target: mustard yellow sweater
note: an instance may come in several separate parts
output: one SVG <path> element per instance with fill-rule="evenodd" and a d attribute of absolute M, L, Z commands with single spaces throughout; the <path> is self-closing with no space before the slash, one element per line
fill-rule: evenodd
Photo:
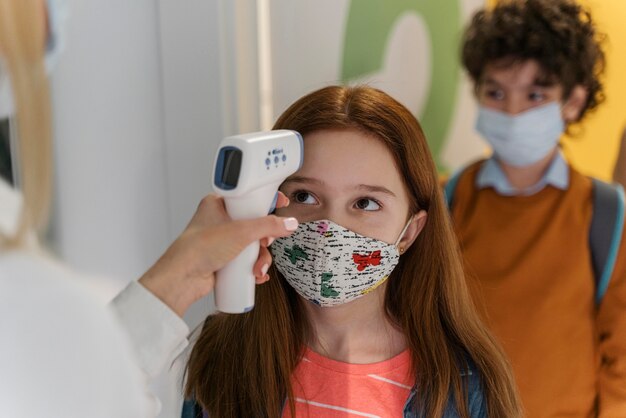
<path fill-rule="evenodd" d="M 626 246 L 623 239 L 611 283 L 598 310 L 594 302 L 595 287 L 589 245 L 589 231 L 592 214 L 592 185 L 591 180 L 570 168 L 570 187 L 565 191 L 549 186 L 532 196 L 500 196 L 491 188 L 477 190 L 475 180 L 481 164 L 477 162 L 464 172 L 457 184 L 452 211 L 452 216 L 463 253 L 470 287 L 477 307 L 509 356 L 528 417 L 626 417 Z"/>

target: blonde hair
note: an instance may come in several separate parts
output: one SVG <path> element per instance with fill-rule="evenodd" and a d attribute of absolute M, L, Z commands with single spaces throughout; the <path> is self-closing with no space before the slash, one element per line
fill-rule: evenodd
<path fill-rule="evenodd" d="M 41 233 L 47 224 L 52 184 L 51 133 L 51 113 L 49 95 L 49 87 L 45 67 L 46 17 L 44 8 L 40 2 L 29 0 L 0 0 L 0 52 L 10 77 L 16 109 L 18 161 L 14 162 L 18 169 L 17 179 L 21 187 L 24 202 L 19 227 L 15 235 L 6 237 L 0 233 L 0 247 L 21 246 L 30 231 Z"/>

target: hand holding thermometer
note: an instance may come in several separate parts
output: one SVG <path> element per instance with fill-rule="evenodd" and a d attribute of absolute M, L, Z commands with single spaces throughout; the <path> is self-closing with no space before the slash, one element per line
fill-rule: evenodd
<path fill-rule="evenodd" d="M 215 160 L 213 180 L 213 186 L 216 193 L 224 197 L 227 212 L 233 220 L 247 219 L 265 216 L 274 210 L 279 185 L 289 176 L 299 169 L 303 160 L 303 142 L 300 133 L 290 130 L 277 130 L 239 135 L 224 138 L 220 144 Z M 216 306 L 219 311 L 230 313 L 243 313 L 251 310 L 254 306 L 255 294 L 255 279 L 253 273 L 253 267 L 258 257 L 259 245 L 258 241 L 249 245 L 232 261 L 216 274 L 215 297 Z"/>

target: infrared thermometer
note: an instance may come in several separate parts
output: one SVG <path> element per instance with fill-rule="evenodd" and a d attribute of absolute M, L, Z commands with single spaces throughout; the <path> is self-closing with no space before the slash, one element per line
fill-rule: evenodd
<path fill-rule="evenodd" d="M 215 158 L 212 184 L 215 192 L 224 198 L 227 213 L 234 220 L 248 219 L 262 217 L 274 210 L 280 184 L 290 175 L 299 169 L 303 160 L 303 140 L 298 132 L 290 130 L 276 130 L 225 137 L 220 144 Z M 255 293 L 255 278 L 252 270 L 259 253 L 259 242 L 256 241 L 245 248 L 239 255 L 216 274 L 215 295 L 216 308 L 220 311 L 228 313 L 242 313 L 250 311 L 254 307 Z"/>

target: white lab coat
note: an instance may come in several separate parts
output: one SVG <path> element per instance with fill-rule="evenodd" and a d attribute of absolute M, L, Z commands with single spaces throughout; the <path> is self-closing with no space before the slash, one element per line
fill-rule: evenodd
<path fill-rule="evenodd" d="M 103 301 L 98 299 L 85 284 L 89 280 L 75 273 L 33 245 L 28 248 L 0 251 L 0 417 L 7 418 L 37 417 L 62 418 L 136 418 L 157 416 L 157 405 L 148 395 L 145 376 L 140 372 L 128 339 Z M 130 285 L 116 300 L 120 318 L 126 319 L 126 329 L 135 333 L 133 341 L 137 343 L 136 352 L 143 353 L 144 357 L 140 364 L 149 376 L 176 354 L 175 350 L 186 345 L 187 326 L 171 311 L 173 322 L 180 333 L 173 336 L 169 327 L 160 328 L 160 316 L 152 316 L 154 307 L 167 311 L 166 307 L 137 283 Z M 14 228 L 20 206 L 20 197 L 7 183 L 0 179 L 0 230 L 5 232 Z M 170 351 L 171 344 L 159 347 L 159 343 L 169 341 L 168 336 L 178 341 Z M 134 314 L 129 307 L 134 297 L 136 302 Z M 142 321 L 146 334 L 137 325 Z M 154 352 L 161 352 L 160 358 Z M 148 348 L 153 343 L 152 351 Z"/>

